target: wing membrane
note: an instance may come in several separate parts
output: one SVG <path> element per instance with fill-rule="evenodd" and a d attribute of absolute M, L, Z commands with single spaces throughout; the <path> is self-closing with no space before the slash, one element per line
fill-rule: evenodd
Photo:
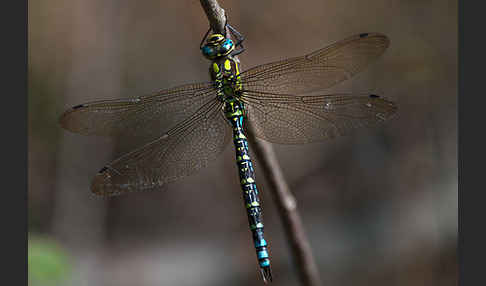
<path fill-rule="evenodd" d="M 85 135 L 104 135 L 115 136 L 128 135 L 134 137 L 143 137 L 149 140 L 152 140 L 158 137 L 173 126 L 189 116 L 206 103 L 217 97 L 211 82 L 205 83 L 190 84 L 160 91 L 152 95 L 129 99 L 121 99 L 96 101 L 76 106 L 66 112 L 61 116 L 60 121 L 61 126 L 67 130 Z"/>
<path fill-rule="evenodd" d="M 253 123 L 255 136 L 274 143 L 289 144 L 297 144 L 315 142 L 341 135 L 347 134 L 353 129 L 361 127 L 374 125 L 387 120 L 396 112 L 397 108 L 394 103 L 375 95 L 360 95 L 342 94 L 302 96 L 245 92 L 241 99 L 246 103 L 247 118 Z"/>
<path fill-rule="evenodd" d="M 178 125 L 156 140 L 123 156 L 104 167 L 94 178 L 91 189 L 93 193 L 103 196 L 112 196 L 128 192 L 158 189 L 173 181 L 191 174 L 207 165 L 212 160 L 223 150 L 231 137 L 230 129 L 221 114 L 221 103 L 215 99 L 203 105 L 195 114 Z"/>
<path fill-rule="evenodd" d="M 383 53 L 389 45 L 389 39 L 384 35 L 376 33 L 367 33 L 365 34 L 356 35 L 304 56 L 282 60 L 258 66 L 241 73 L 241 78 L 244 90 L 258 91 L 271 93 L 294 94 L 301 94 L 324 89 L 332 86 L 351 77 L 362 70 Z"/>

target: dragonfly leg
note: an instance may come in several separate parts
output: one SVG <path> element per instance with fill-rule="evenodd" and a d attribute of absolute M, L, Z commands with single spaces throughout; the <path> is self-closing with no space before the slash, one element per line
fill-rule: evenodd
<path fill-rule="evenodd" d="M 245 51 L 244 47 L 243 46 L 244 36 L 233 27 L 229 24 L 227 23 L 226 25 L 231 34 L 235 37 L 236 40 L 235 47 L 239 47 L 239 48 L 234 50 L 231 54 L 233 56 L 239 55 L 240 54 Z"/>
<path fill-rule="evenodd" d="M 207 38 L 211 30 L 211 29 L 210 27 L 202 39 L 200 45 L 200 49 L 202 49 L 205 41 Z"/>
<path fill-rule="evenodd" d="M 235 37 L 236 41 L 235 46 L 241 46 L 239 47 L 243 48 L 243 45 L 242 44 L 245 38 L 244 37 L 242 34 L 229 24 L 226 24 L 226 25 L 233 36 Z"/>
<path fill-rule="evenodd" d="M 235 56 L 240 54 L 246 50 L 243 48 L 239 48 L 241 49 L 233 50 L 235 51 L 231 52 L 231 56 Z"/>

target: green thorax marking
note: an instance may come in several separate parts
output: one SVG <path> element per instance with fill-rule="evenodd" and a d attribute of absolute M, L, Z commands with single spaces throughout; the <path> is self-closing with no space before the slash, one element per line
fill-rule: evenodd
<path fill-rule="evenodd" d="M 241 126 L 242 122 L 244 114 L 244 107 L 243 102 L 240 101 L 237 97 L 233 96 L 227 96 L 223 98 L 225 104 L 224 105 L 224 109 L 226 118 L 231 121 L 239 121 Z M 235 136 L 235 139 L 245 139 L 246 141 L 246 138 L 241 130 L 238 130 L 241 132 L 236 132 L 234 136 Z"/>
<path fill-rule="evenodd" d="M 213 61 L 210 68 L 210 74 L 212 79 L 215 83 L 215 87 L 217 88 L 218 92 L 218 96 L 222 101 L 226 101 L 226 99 L 234 97 L 239 97 L 242 89 L 239 67 L 239 64 L 230 56 L 226 56 Z"/>

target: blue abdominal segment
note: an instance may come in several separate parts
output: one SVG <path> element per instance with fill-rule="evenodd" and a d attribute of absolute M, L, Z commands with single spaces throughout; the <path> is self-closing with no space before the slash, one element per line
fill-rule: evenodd
<path fill-rule="evenodd" d="M 262 220 L 261 206 L 255 179 L 254 171 L 248 148 L 247 138 L 244 134 L 243 126 L 244 116 L 244 104 L 235 97 L 227 97 L 225 100 L 225 116 L 232 125 L 233 133 L 233 140 L 235 145 L 236 155 L 236 159 L 239 172 L 241 186 L 243 193 L 244 202 L 247 212 L 248 219 L 260 268 L 264 281 L 272 280 L 269 256 L 267 248 L 267 243 L 264 237 L 264 226 Z"/>

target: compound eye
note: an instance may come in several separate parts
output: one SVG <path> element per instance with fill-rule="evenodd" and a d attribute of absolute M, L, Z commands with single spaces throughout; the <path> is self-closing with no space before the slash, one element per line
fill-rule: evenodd
<path fill-rule="evenodd" d="M 226 50 L 230 50 L 233 45 L 233 41 L 230 39 L 226 39 L 224 43 L 223 44 L 224 49 Z"/>
<path fill-rule="evenodd" d="M 233 47 L 233 43 L 232 40 L 228 39 L 226 39 L 221 45 L 221 46 L 220 50 L 221 54 L 226 54 L 230 51 L 231 51 Z"/>
<path fill-rule="evenodd" d="M 215 52 L 215 50 L 207 45 L 202 48 L 202 52 L 205 56 L 209 57 L 213 57 Z"/>

